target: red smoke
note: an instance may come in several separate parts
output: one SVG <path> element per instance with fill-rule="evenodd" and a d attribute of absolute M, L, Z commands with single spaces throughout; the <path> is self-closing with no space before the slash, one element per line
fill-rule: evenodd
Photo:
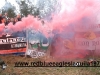
<path fill-rule="evenodd" d="M 53 13 L 52 20 L 51 22 L 46 22 L 45 20 L 45 23 L 44 28 L 41 22 L 41 20 L 36 19 L 38 18 L 34 18 L 34 17 L 29 15 L 28 17 L 22 18 L 22 21 L 18 22 L 14 25 L 10 23 L 8 26 L 9 31 L 10 30 L 13 30 L 13 33 L 19 31 L 21 31 L 30 27 L 32 27 L 34 29 L 39 30 L 47 37 L 52 36 L 48 34 L 48 31 L 52 31 L 57 30 L 57 34 L 59 34 L 59 36 L 56 36 L 54 33 L 55 37 L 53 39 L 52 46 L 51 55 L 55 57 L 56 58 L 67 59 L 69 58 L 70 59 L 83 58 L 89 53 L 85 50 L 79 50 L 75 49 L 75 47 L 72 50 L 70 48 L 72 47 L 67 48 L 65 47 L 63 41 L 67 40 L 66 39 L 70 40 L 73 44 L 75 46 L 74 39 L 74 37 L 70 39 L 69 37 L 69 39 L 66 37 L 67 35 L 71 30 L 66 27 L 70 26 L 72 23 L 74 26 L 79 25 L 85 25 L 96 24 L 97 22 L 96 18 L 98 13 L 98 10 L 100 6 L 100 1 L 98 4 L 97 0 L 75 0 L 76 3 L 73 9 L 69 12 L 69 11 L 65 9 L 62 13 L 54 14 Z M 67 2 L 69 2 L 69 0 L 61 0 L 62 3 L 62 1 L 66 3 L 66 6 L 65 6 L 67 9 L 67 4 L 70 5 L 70 9 L 71 8 L 71 4 Z M 0 32 L 3 32 L 4 28 L 4 25 L 0 25 Z M 76 32 L 73 30 L 72 28 L 73 32 Z M 62 34 L 64 35 L 62 38 Z"/>
<path fill-rule="evenodd" d="M 96 0 L 76 0 L 76 4 L 74 10 L 73 8 L 72 12 L 68 13 L 66 9 L 63 13 L 59 14 L 53 16 L 53 22 L 52 20 L 51 25 L 53 25 L 53 29 L 59 30 L 60 32 L 60 34 L 64 34 L 67 35 L 68 29 L 69 28 L 64 29 L 65 27 L 71 25 L 69 24 L 74 24 L 72 25 L 79 27 L 76 25 L 82 25 L 86 26 L 89 25 L 93 25 L 97 24 L 97 20 L 98 8 L 100 6 L 100 2 L 99 4 Z M 60 36 L 56 36 L 53 41 L 54 41 L 52 45 L 52 48 L 51 53 L 53 57 L 54 55 L 54 57 L 62 60 L 66 60 L 70 59 L 71 60 L 79 58 L 85 58 L 89 53 L 88 51 L 83 49 L 79 50 L 78 50 L 74 48 L 74 49 L 65 48 L 63 43 L 61 42 L 66 40 L 63 38 L 62 39 L 62 35 L 58 35 Z M 68 39 L 72 41 L 73 41 L 74 46 L 75 45 L 74 41 L 75 37 L 74 39 Z M 74 29 L 73 32 L 75 32 L 75 35 L 78 34 Z M 64 1 L 67 3 L 68 0 Z M 61 39 L 63 40 L 58 40 L 58 38 Z M 67 9 L 67 5 L 66 3 L 66 7 Z M 89 55 L 92 56 L 94 55 Z"/>
<path fill-rule="evenodd" d="M 2 24 L 0 26 L 0 32 L 2 32 L 4 30 L 5 26 L 6 25 Z"/>

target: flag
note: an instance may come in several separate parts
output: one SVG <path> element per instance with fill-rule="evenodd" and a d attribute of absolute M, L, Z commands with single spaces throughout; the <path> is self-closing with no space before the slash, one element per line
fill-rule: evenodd
<path fill-rule="evenodd" d="M 95 39 L 96 37 L 95 33 L 91 31 L 89 31 L 90 32 L 86 32 L 84 35 L 84 38 L 91 40 Z"/>
<path fill-rule="evenodd" d="M 49 46 L 49 40 L 47 38 L 43 38 L 43 39 L 40 43 L 41 49 L 43 50 L 47 50 Z"/>
<path fill-rule="evenodd" d="M 68 49 L 74 49 L 74 45 L 70 40 L 66 40 L 65 42 L 64 40 L 64 46 Z"/>

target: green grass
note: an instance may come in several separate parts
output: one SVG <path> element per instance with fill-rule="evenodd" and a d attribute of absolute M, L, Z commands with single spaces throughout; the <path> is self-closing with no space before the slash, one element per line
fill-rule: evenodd
<path fill-rule="evenodd" d="M 2 58 L 7 64 L 8 65 L 6 69 L 4 70 L 3 71 L 0 67 L 0 75 L 100 75 L 100 67 L 14 67 L 14 62 L 16 62 L 21 61 L 19 62 L 23 61 L 21 62 L 25 61 L 27 62 L 31 61 L 29 62 L 41 60 L 41 61 L 44 59 L 36 59 L 23 57 L 17 56 L 0 56 L 0 58 Z"/>

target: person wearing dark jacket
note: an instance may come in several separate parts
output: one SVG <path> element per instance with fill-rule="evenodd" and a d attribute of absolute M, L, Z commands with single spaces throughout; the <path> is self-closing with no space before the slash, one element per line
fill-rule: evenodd
<path fill-rule="evenodd" d="M 19 13 L 17 16 L 17 20 L 20 21 L 21 21 L 21 17 Z"/>
<path fill-rule="evenodd" d="M 3 22 L 1 21 L 2 19 L 2 14 L 0 14 L 0 24 Z"/>
<path fill-rule="evenodd" d="M 4 23 L 4 25 L 6 20 L 5 17 L 1 17 L 0 21 L 1 19 L 1 24 Z"/>

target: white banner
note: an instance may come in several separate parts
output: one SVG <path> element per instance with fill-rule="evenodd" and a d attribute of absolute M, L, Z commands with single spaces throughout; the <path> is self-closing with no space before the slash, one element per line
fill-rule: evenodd
<path fill-rule="evenodd" d="M 83 38 L 75 38 L 75 45 L 76 49 L 80 49 L 84 50 L 82 49 L 89 50 L 95 50 L 100 49 L 100 37 L 99 37 L 97 38 L 96 38 L 92 40 L 87 39 Z"/>
<path fill-rule="evenodd" d="M 26 42 L 26 38 L 22 37 L 17 37 L 15 38 L 10 38 L 0 39 L 0 44 L 8 44 L 20 42 Z"/>
<path fill-rule="evenodd" d="M 29 55 L 33 58 L 37 58 L 42 57 L 46 55 L 46 53 L 34 50 L 29 50 L 31 49 L 27 50 L 27 55 Z"/>
<path fill-rule="evenodd" d="M 76 32 L 80 32 L 93 31 L 100 31 L 100 24 L 96 24 L 98 25 L 76 25 L 75 24 L 74 29 Z"/>
<path fill-rule="evenodd" d="M 47 38 L 42 34 L 38 31 L 37 31 L 30 29 L 31 30 L 27 30 L 27 48 L 26 55 L 29 55 L 33 58 L 37 58 L 45 56 L 47 52 L 49 45 L 49 38 Z"/>

